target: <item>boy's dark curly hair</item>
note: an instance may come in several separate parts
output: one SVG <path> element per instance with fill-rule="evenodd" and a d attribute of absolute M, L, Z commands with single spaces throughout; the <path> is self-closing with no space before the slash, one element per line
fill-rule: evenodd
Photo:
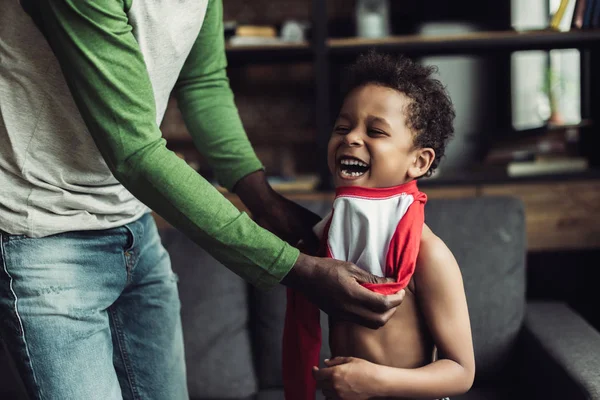
<path fill-rule="evenodd" d="M 393 57 L 388 54 L 382 54 L 371 51 L 360 56 L 355 63 L 348 68 L 343 94 L 347 95 L 355 88 L 368 84 L 375 84 L 394 89 L 406 95 L 411 101 L 407 108 L 407 126 L 413 131 L 415 145 L 419 148 L 429 147 L 435 151 L 435 159 L 425 176 L 429 177 L 438 166 L 441 159 L 444 155 L 446 146 L 454 131 L 453 123 L 455 112 L 450 98 L 441 82 L 431 76 L 438 70 L 435 66 L 425 66 L 417 63 L 404 56 Z"/>

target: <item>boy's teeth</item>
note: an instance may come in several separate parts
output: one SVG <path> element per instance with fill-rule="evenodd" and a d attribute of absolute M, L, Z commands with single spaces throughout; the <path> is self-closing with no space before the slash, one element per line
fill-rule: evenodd
<path fill-rule="evenodd" d="M 346 176 L 356 177 L 360 176 L 364 174 L 364 172 L 350 172 L 345 170 L 341 170 L 342 174 Z"/>
<path fill-rule="evenodd" d="M 365 163 L 361 161 L 357 160 L 344 159 L 339 162 L 343 165 L 357 165 L 362 167 L 366 167 L 369 166 Z"/>

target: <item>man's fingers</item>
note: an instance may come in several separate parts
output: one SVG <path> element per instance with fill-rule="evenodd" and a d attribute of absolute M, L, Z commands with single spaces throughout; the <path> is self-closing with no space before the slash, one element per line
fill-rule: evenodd
<path fill-rule="evenodd" d="M 365 291 L 363 286 L 359 285 L 357 286 L 361 289 L 360 293 L 357 289 L 355 296 L 357 300 L 363 303 L 376 312 L 383 312 L 391 308 L 398 306 L 402 301 L 404 297 L 404 289 L 393 295 L 383 295 L 375 293 L 368 289 Z M 395 283 L 395 279 L 383 277 L 378 277 L 352 265 L 352 273 L 355 280 L 359 283 L 367 283 L 376 284 Z"/>
<path fill-rule="evenodd" d="M 323 387 L 321 385 L 325 382 L 329 380 L 330 380 L 331 375 L 331 371 L 327 368 L 319 369 L 318 367 L 314 366 L 313 365 L 312 373 L 314 378 L 319 386 L 319 387 Z"/>
<path fill-rule="evenodd" d="M 382 284 L 397 283 L 397 282 L 394 278 L 388 277 L 382 277 L 374 276 L 374 274 L 372 279 L 373 281 L 372 283 L 378 284 Z"/>
<path fill-rule="evenodd" d="M 401 289 L 399 292 L 392 294 L 386 296 L 387 299 L 391 308 L 395 308 L 401 304 L 406 294 L 404 289 Z"/>
<path fill-rule="evenodd" d="M 383 313 L 400 305 L 405 295 L 404 290 L 402 290 L 397 293 L 390 295 L 385 295 L 374 292 L 360 285 L 353 285 L 356 287 L 350 287 L 350 292 L 355 304 L 358 304 L 378 313 Z"/>
<path fill-rule="evenodd" d="M 324 362 L 327 367 L 331 367 L 343 364 L 349 363 L 352 359 L 349 357 L 336 357 L 332 359 L 328 359 L 324 360 Z"/>
<path fill-rule="evenodd" d="M 360 283 L 368 283 L 372 284 L 379 283 L 385 283 L 385 281 L 381 282 L 379 277 L 367 272 L 360 268 L 352 264 L 351 263 L 352 267 L 350 269 L 353 274 L 355 279 Z"/>

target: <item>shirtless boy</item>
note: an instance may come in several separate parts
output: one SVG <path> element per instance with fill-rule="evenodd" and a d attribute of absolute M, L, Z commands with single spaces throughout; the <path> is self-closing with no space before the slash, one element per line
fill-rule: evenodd
<path fill-rule="evenodd" d="M 453 130 L 453 106 L 441 83 L 432 77 L 435 68 L 419 65 L 404 57 L 397 58 L 372 52 L 360 57 L 350 70 L 349 85 L 329 142 L 328 163 L 336 188 L 333 210 L 314 230 L 322 237 L 321 255 L 350 261 L 376 275 L 389 277 L 395 283 L 365 286 L 382 293 L 392 293 L 404 289 L 407 295 L 388 323 L 375 331 L 347 321 L 330 319 L 329 341 L 333 359 L 325 361 L 326 368 L 317 369 L 320 338 L 317 309 L 298 293 L 289 290 L 284 339 L 284 385 L 287 399 L 314 399 L 315 383 L 328 399 L 409 398 L 437 399 L 464 393 L 470 389 L 474 378 L 475 366 L 469 316 L 460 270 L 450 250 L 424 223 L 423 212 L 426 196 L 417 189 L 417 179 L 430 176 L 437 167 Z"/>

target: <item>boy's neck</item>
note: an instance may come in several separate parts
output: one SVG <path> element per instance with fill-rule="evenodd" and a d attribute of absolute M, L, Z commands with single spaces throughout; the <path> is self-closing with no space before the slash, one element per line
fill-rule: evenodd
<path fill-rule="evenodd" d="M 400 185 L 382 188 L 375 187 L 353 186 L 340 186 L 336 188 L 336 197 L 341 196 L 363 197 L 363 196 L 371 198 L 382 198 L 397 195 L 403 193 L 413 193 L 418 191 L 417 181 L 413 179 Z"/>

